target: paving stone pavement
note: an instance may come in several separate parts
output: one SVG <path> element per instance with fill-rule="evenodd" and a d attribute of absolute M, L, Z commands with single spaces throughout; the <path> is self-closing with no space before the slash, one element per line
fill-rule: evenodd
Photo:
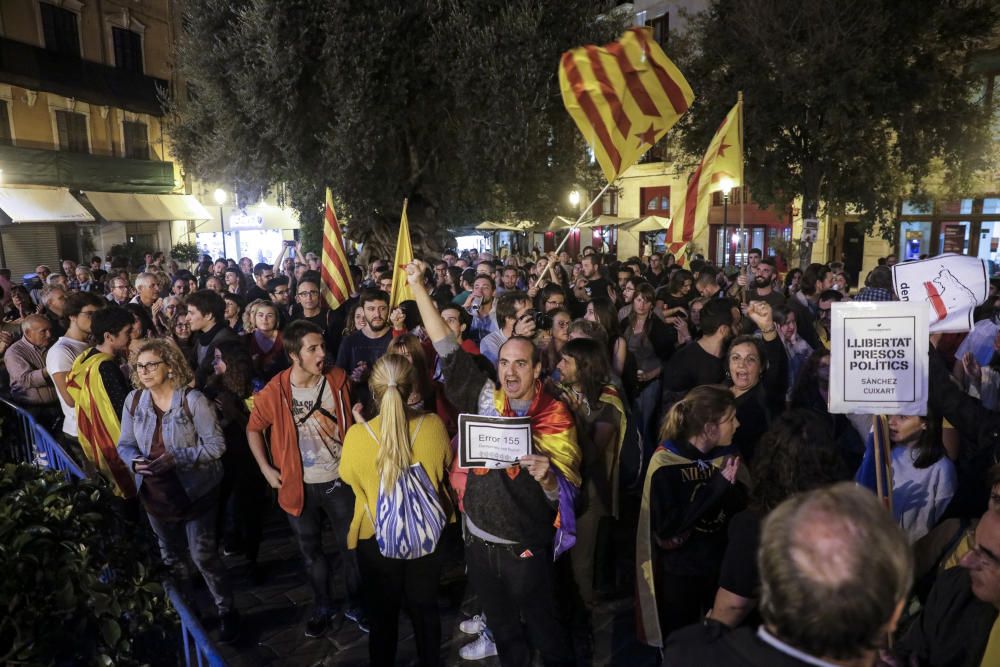
<path fill-rule="evenodd" d="M 368 636 L 339 614 L 325 637 L 313 639 L 304 636 L 304 626 L 311 608 L 312 594 L 305 580 L 300 558 L 284 515 L 273 506 L 268 513 L 260 558 L 267 575 L 264 583 L 256 584 L 251 580 L 247 561 L 240 555 L 223 557 L 233 577 L 237 606 L 242 618 L 241 637 L 234 645 L 220 647 L 230 667 L 267 667 L 360 666 L 368 664 Z M 594 613 L 594 659 L 586 665 L 605 665 L 652 666 L 657 664 L 655 653 L 635 640 L 633 603 L 630 597 L 600 604 Z M 475 638 L 458 631 L 459 622 L 477 612 L 476 601 L 455 554 L 452 567 L 446 566 L 439 597 L 442 620 L 442 652 L 446 665 L 497 667 L 500 663 L 495 657 L 473 662 L 461 660 L 458 649 Z M 397 664 L 404 667 L 418 664 L 410 620 L 401 614 Z M 325 552 L 332 555 L 333 573 L 337 571 L 337 555 L 328 531 L 324 538 Z M 210 611 L 204 623 L 212 638 L 217 637 L 217 622 Z M 197 593 L 198 609 L 211 609 L 206 590 Z"/>

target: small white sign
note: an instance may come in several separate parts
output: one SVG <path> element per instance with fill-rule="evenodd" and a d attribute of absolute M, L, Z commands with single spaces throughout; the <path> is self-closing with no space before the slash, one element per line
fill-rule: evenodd
<path fill-rule="evenodd" d="M 988 297 L 989 278 L 985 261 L 978 258 L 949 253 L 925 260 L 911 261 L 895 265 L 893 269 L 894 291 L 901 302 L 927 303 L 930 333 L 963 332 L 971 330 L 973 324 L 973 310 Z"/>
<path fill-rule="evenodd" d="M 829 411 L 835 413 L 926 415 L 928 385 L 928 311 L 923 303 L 877 302 L 833 303 L 832 308 Z"/>
<path fill-rule="evenodd" d="M 517 465 L 519 458 L 532 452 L 530 417 L 491 417 L 472 414 L 460 414 L 459 419 L 459 466 L 463 468 L 508 468 Z"/>
<path fill-rule="evenodd" d="M 808 218 L 803 220 L 802 236 L 801 241 L 804 243 L 815 243 L 818 237 L 819 220 L 814 218 Z"/>

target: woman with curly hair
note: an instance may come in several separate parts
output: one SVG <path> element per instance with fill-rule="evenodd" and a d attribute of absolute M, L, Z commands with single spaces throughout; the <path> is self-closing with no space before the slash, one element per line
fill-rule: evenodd
<path fill-rule="evenodd" d="M 776 419 L 758 445 L 757 458 L 751 471 L 752 487 L 748 508 L 734 516 L 729 523 L 727 548 L 723 559 L 719 583 L 710 617 L 732 627 L 753 621 L 749 618 L 757 603 L 759 583 L 756 558 L 761 526 L 766 515 L 789 496 L 850 478 L 850 472 L 843 461 L 826 422 L 818 415 L 807 410 L 792 410 Z"/>
<path fill-rule="evenodd" d="M 165 339 L 143 340 L 131 358 L 132 382 L 136 389 L 126 397 L 117 449 L 122 462 L 134 473 L 139 496 L 158 541 L 165 565 L 174 570 L 181 580 L 186 579 L 185 547 L 207 584 L 221 617 L 220 641 L 234 641 L 238 633 L 238 616 L 234 603 L 231 583 L 215 547 L 215 521 L 223 470 L 220 460 L 227 446 L 213 406 L 204 394 L 186 388 L 193 376 L 190 368 L 178 349 Z"/>
<path fill-rule="evenodd" d="M 226 451 L 222 458 L 224 472 L 220 493 L 218 528 L 226 555 L 243 552 L 249 562 L 253 576 L 258 579 L 257 559 L 261 540 L 266 489 L 264 480 L 259 473 L 247 440 L 246 432 L 250 411 L 248 403 L 252 392 L 252 365 L 250 354 L 242 341 L 228 341 L 219 344 L 214 351 L 213 368 L 214 374 L 206 381 L 205 394 L 215 403 L 226 444 Z"/>

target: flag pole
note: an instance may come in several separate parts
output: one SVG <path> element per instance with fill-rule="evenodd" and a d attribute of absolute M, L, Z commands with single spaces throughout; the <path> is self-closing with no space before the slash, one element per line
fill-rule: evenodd
<path fill-rule="evenodd" d="M 744 272 L 749 283 L 742 292 L 742 300 L 745 305 L 748 301 L 750 283 L 748 249 L 748 240 L 745 236 L 744 212 L 745 198 L 744 194 L 746 190 L 745 182 L 744 167 L 745 156 L 744 149 L 743 100 L 743 92 L 738 90 L 738 101 L 739 111 L 737 121 L 737 129 L 740 153 L 740 161 L 739 166 L 740 172 L 739 177 L 741 193 L 739 207 L 740 222 L 739 227 L 739 237 L 743 248 L 742 253 L 745 261 Z"/>
<path fill-rule="evenodd" d="M 596 202 L 601 199 L 612 183 L 610 180 L 599 193 L 596 197 L 592 198 L 589 204 L 582 212 L 572 227 L 567 232 L 565 236 L 553 253 L 557 256 L 570 237 L 573 231 L 577 229 Z M 542 280 L 544 280 L 552 266 L 552 262 L 548 262 L 542 274 L 538 278 L 534 286 L 537 289 Z"/>

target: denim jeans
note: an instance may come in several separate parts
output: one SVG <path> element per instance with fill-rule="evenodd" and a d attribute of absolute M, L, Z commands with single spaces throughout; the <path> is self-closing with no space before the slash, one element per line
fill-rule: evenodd
<path fill-rule="evenodd" d="M 650 456 L 659 443 L 659 427 L 663 416 L 661 412 L 662 399 L 660 378 L 656 378 L 645 385 L 636 397 L 632 405 L 633 413 L 638 421 L 643 440 L 644 460 L 648 461 Z"/>
<path fill-rule="evenodd" d="M 233 593 L 228 573 L 219 556 L 217 547 L 215 527 L 216 512 L 214 506 L 194 519 L 173 522 L 159 519 L 151 514 L 147 514 L 151 526 L 157 538 L 164 563 L 170 568 L 183 584 L 190 574 L 188 570 L 185 555 L 185 544 L 192 560 L 204 578 L 220 614 L 221 615 L 234 610 Z"/>
<path fill-rule="evenodd" d="M 329 613 L 334 612 L 330 587 L 329 566 L 326 555 L 322 549 L 322 532 L 324 515 L 329 519 L 340 557 L 349 609 L 361 607 L 360 577 L 355 553 L 347 547 L 347 535 L 354 511 L 355 499 L 354 493 L 348 485 L 338 479 L 330 482 L 319 484 L 304 484 L 304 504 L 302 512 L 298 517 L 289 514 L 288 519 L 303 557 L 307 576 L 313 592 L 317 611 Z"/>

